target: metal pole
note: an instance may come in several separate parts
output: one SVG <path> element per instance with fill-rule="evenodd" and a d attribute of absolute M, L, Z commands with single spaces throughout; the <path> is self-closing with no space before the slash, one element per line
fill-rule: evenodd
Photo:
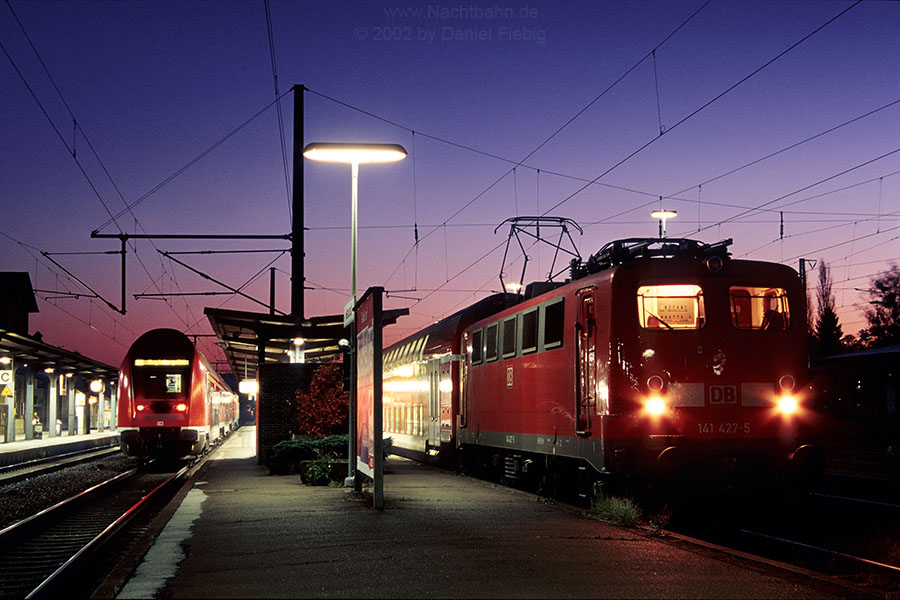
<path fill-rule="evenodd" d="M 274 316 L 275 312 L 275 267 L 270 267 L 270 305 L 269 314 Z"/>
<path fill-rule="evenodd" d="M 304 182 L 302 149 L 304 144 L 304 113 L 303 98 L 306 88 L 302 85 L 293 86 L 294 98 L 293 151 L 292 212 L 292 230 L 291 234 L 292 244 L 291 273 L 291 316 L 301 322 L 304 318 L 304 288 L 305 284 L 304 261 Z"/>
<path fill-rule="evenodd" d="M 358 195 L 358 177 L 359 163 L 352 163 L 351 182 L 351 294 L 354 305 L 357 299 L 357 249 L 358 227 L 357 215 Z"/>
<path fill-rule="evenodd" d="M 124 316 L 126 313 L 126 250 L 127 252 L 126 243 L 127 238 L 123 235 L 121 238 L 121 312 Z"/>

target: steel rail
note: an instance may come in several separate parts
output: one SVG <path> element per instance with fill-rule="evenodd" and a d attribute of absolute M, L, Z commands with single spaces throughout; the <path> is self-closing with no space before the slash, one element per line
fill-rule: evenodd
<path fill-rule="evenodd" d="M 885 572 L 895 577 L 900 575 L 900 566 L 896 566 L 852 555 L 837 551 L 767 534 L 741 529 L 740 532 L 745 534 L 778 542 L 783 544 L 795 546 L 822 553 L 845 560 L 849 562 L 859 564 Z"/>
<path fill-rule="evenodd" d="M 174 482 L 179 480 L 191 469 L 191 465 L 187 465 L 159 484 L 86 544 L 27 595 L 26 600 L 45 597 L 56 596 L 60 591 L 58 587 L 63 579 L 70 573 L 72 568 L 83 563 L 87 559 L 127 524 L 152 501 L 156 499 L 158 493 L 167 488 Z"/>
<path fill-rule="evenodd" d="M 30 477 L 50 472 L 74 465 L 106 457 L 120 452 L 118 445 L 100 448 L 94 448 L 36 459 L 0 467 L 0 485 L 12 483 Z"/>

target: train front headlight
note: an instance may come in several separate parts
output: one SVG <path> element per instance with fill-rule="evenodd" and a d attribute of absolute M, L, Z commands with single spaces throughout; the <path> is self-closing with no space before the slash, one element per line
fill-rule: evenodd
<path fill-rule="evenodd" d="M 795 414 L 797 411 L 799 406 L 796 398 L 791 395 L 782 395 L 778 401 L 778 408 L 781 413 L 786 416 Z"/>
<path fill-rule="evenodd" d="M 651 415 L 656 416 L 661 415 L 667 411 L 667 404 L 663 398 L 654 394 L 648 398 L 645 403 L 645 411 Z"/>
<path fill-rule="evenodd" d="M 139 412 L 141 412 L 145 410 L 146 406 L 143 404 L 137 404 L 136 406 L 136 410 Z"/>
<path fill-rule="evenodd" d="M 183 403 L 180 403 L 175 406 L 176 411 L 179 412 L 186 412 L 187 408 L 187 404 Z"/>
<path fill-rule="evenodd" d="M 796 386 L 796 381 L 792 375 L 784 375 L 778 379 L 777 386 L 780 390 L 781 394 L 777 401 L 777 406 L 780 413 L 785 416 L 791 416 L 798 412 L 799 406 L 798 401 L 794 394 L 794 390 Z"/>

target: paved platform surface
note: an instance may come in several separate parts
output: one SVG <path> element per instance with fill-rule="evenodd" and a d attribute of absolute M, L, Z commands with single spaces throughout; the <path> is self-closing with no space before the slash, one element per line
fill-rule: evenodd
<path fill-rule="evenodd" d="M 851 591 L 784 569 L 688 543 L 587 519 L 572 508 L 542 501 L 530 495 L 397 458 L 386 461 L 385 509 L 377 512 L 346 488 L 303 486 L 297 476 L 272 476 L 255 461 L 255 427 L 243 427 L 225 443 L 198 476 L 172 517 L 118 597 L 201 598 L 421 598 L 846 598 L 854 595 Z"/>
<path fill-rule="evenodd" d="M 88 434 L 69 435 L 65 431 L 61 436 L 51 437 L 45 432 L 42 438 L 27 440 L 22 435 L 14 442 L 0 443 L 0 466 L 4 466 L 54 455 L 97 447 L 119 445 L 119 433 L 115 431 L 93 431 Z"/>

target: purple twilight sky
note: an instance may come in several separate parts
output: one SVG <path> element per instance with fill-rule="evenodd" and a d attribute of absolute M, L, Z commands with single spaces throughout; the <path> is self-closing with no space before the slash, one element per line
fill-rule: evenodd
<path fill-rule="evenodd" d="M 270 51 L 273 47 L 288 162 L 292 145 L 293 84 L 306 85 L 305 140 L 401 143 L 410 153 L 404 162 L 360 167 L 360 288 L 382 284 L 389 292 L 387 308 L 408 307 L 411 314 L 385 332 L 391 342 L 498 289 L 506 230 L 492 231 L 509 216 L 544 214 L 571 218 L 585 229 L 574 241 L 584 257 L 616 238 L 657 235 L 650 211 L 661 206 L 679 211 L 667 234 L 713 242 L 731 236 L 733 256 L 798 265 L 800 258 L 826 262 L 831 267 L 839 315 L 846 334 L 861 328 L 869 280 L 897 260 L 900 225 L 900 3 L 868 1 L 735 1 L 449 2 L 337 1 L 141 2 L 5 0 L 0 8 L 0 207 L 0 270 L 30 272 L 41 311 L 30 320 L 46 341 L 116 365 L 136 335 L 160 326 L 211 334 L 203 306 L 265 311 L 245 298 L 227 295 L 135 299 L 133 295 L 224 290 L 157 251 L 287 249 L 287 242 L 138 241 L 128 256 L 127 315 L 119 315 L 97 298 L 60 296 L 59 291 L 88 293 L 49 259 L 57 262 L 115 305 L 120 303 L 120 272 L 117 239 L 91 239 L 91 233 L 286 234 L 292 227 Z M 350 166 L 306 162 L 306 315 L 340 314 L 349 294 Z M 177 260 L 267 303 L 270 265 L 276 267 L 277 307 L 289 311 L 289 254 L 176 254 Z M 545 278 L 553 254 L 533 246 L 526 280 Z M 512 249 L 506 279 L 518 278 L 523 256 Z M 210 338 L 201 338 L 203 351 L 214 360 L 223 357 Z"/>

